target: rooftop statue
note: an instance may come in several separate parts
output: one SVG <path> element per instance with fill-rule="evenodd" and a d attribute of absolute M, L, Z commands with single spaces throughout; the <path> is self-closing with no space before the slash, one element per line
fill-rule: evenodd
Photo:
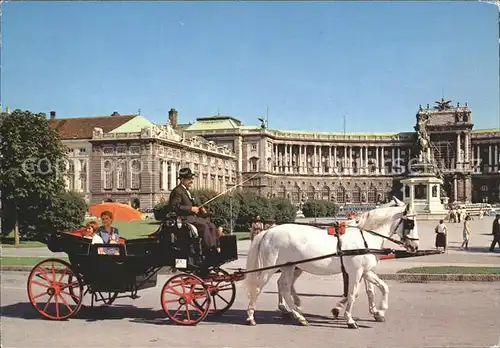
<path fill-rule="evenodd" d="M 436 101 L 434 102 L 438 105 L 434 106 L 435 111 L 436 110 L 441 111 L 447 110 L 453 108 L 449 105 L 451 102 L 451 100 L 445 101 L 442 97 L 440 101 Z"/>

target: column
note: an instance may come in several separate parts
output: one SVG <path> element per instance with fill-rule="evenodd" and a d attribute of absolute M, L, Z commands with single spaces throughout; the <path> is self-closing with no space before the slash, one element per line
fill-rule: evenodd
<path fill-rule="evenodd" d="M 177 170 L 176 165 L 173 161 L 170 161 L 170 188 L 168 189 L 172 190 L 176 185 Z"/>
<path fill-rule="evenodd" d="M 456 177 L 454 179 L 454 190 L 453 194 L 454 202 L 456 202 L 458 198 L 458 181 Z"/>
<path fill-rule="evenodd" d="M 313 173 L 316 174 L 317 172 L 317 165 L 316 167 L 317 159 L 317 152 L 316 145 L 313 145 L 313 157 L 312 161 L 313 169 Z"/>
<path fill-rule="evenodd" d="M 461 139 L 460 138 L 460 133 L 458 133 L 457 136 L 457 143 L 456 147 L 457 159 L 457 163 L 461 163 L 462 161 L 460 154 L 461 147 L 460 144 Z"/>
<path fill-rule="evenodd" d="M 382 146 L 381 149 L 381 156 L 380 171 L 382 175 L 385 175 L 385 147 Z"/>
<path fill-rule="evenodd" d="M 365 149 L 365 161 L 364 165 L 365 169 L 365 174 L 369 174 L 370 171 L 369 170 L 368 153 L 368 148 L 370 147 L 366 146 Z"/>
<path fill-rule="evenodd" d="M 480 149 L 480 145 L 477 145 L 477 153 L 475 161 L 476 163 L 475 165 L 477 168 L 478 169 L 477 172 L 481 172 L 481 158 Z"/>
<path fill-rule="evenodd" d="M 162 188 L 164 191 L 168 190 L 168 174 L 169 176 L 168 169 L 168 164 L 166 160 L 162 160 L 162 164 L 161 162 L 162 168 L 162 179 L 161 177 L 162 184 Z"/>
<path fill-rule="evenodd" d="M 380 148 L 378 147 L 376 147 L 374 148 L 375 152 L 375 175 L 378 175 L 380 172 L 379 152 Z"/>
<path fill-rule="evenodd" d="M 413 203 L 415 199 L 414 194 L 414 187 L 413 183 L 411 183 L 409 184 L 410 198 L 409 196 L 410 200 L 410 203 Z"/>
<path fill-rule="evenodd" d="M 330 146 L 328 146 L 329 153 L 328 156 L 328 173 L 331 174 L 332 174 L 332 147 Z"/>
<path fill-rule="evenodd" d="M 320 145 L 318 146 L 319 156 L 318 154 L 319 159 L 318 168 L 318 172 L 319 174 L 323 174 L 323 165 L 322 150 L 322 146 Z"/>
<path fill-rule="evenodd" d="M 334 172 L 336 173 L 338 172 L 337 161 L 337 146 L 334 146 L 333 149 L 334 153 L 333 151 L 333 164 Z"/>
<path fill-rule="evenodd" d="M 464 148 L 465 146 L 464 153 L 464 162 L 468 163 L 469 161 L 469 134 L 465 133 L 464 136 Z"/>
<path fill-rule="evenodd" d="M 495 157 L 494 164 L 495 162 L 495 167 L 494 171 L 497 172 L 498 172 L 498 163 L 499 165 L 498 156 L 498 145 L 495 145 L 495 150 L 494 155 L 495 153 Z"/>
<path fill-rule="evenodd" d="M 492 171 L 491 170 L 492 164 L 493 166 L 492 151 L 492 147 L 493 146 L 489 145 L 488 150 L 488 172 Z"/>
<path fill-rule="evenodd" d="M 394 174 L 395 160 L 395 149 L 394 146 L 391 150 L 391 158 L 392 162 L 390 168 L 391 174 Z"/>
<path fill-rule="evenodd" d="M 349 148 L 349 155 L 350 153 L 349 160 L 349 171 L 352 176 L 353 173 L 352 163 L 353 161 L 353 149 L 351 145 Z"/>
<path fill-rule="evenodd" d="M 347 147 L 348 146 L 344 145 L 344 153 L 343 160 L 344 170 L 344 174 L 348 174 L 348 160 Z"/>

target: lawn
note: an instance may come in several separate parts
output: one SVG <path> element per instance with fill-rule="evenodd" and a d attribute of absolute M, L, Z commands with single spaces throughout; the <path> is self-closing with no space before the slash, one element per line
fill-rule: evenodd
<path fill-rule="evenodd" d="M 137 220 L 129 222 L 118 221 L 114 221 L 113 224 L 119 231 L 119 235 L 127 239 L 144 238 L 149 234 L 156 231 L 159 226 L 159 221 L 153 220 Z M 40 247 L 44 246 L 42 243 L 34 241 L 21 241 L 20 248 L 35 247 Z M 13 236 L 8 236 L 2 239 L 1 247 L 14 247 L 14 241 Z M 235 234 L 239 240 L 245 240 L 250 238 L 250 234 L 247 232 L 235 232 Z"/>
<path fill-rule="evenodd" d="M 4 256 L 0 257 L 0 262 L 1 266 L 34 266 L 40 262 L 48 258 L 46 257 L 13 257 Z M 56 257 L 63 260 L 68 261 L 67 257 Z"/>
<path fill-rule="evenodd" d="M 418 267 L 400 270 L 396 273 L 407 273 L 430 274 L 500 274 L 500 267 L 472 267 L 450 266 L 437 266 L 433 267 Z"/>

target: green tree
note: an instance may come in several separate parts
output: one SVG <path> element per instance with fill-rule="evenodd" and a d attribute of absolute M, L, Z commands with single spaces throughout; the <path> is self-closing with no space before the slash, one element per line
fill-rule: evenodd
<path fill-rule="evenodd" d="M 15 245 L 19 244 L 20 234 L 27 234 L 31 231 L 46 227 L 48 220 L 60 199 L 64 200 L 64 171 L 66 167 L 67 149 L 61 142 L 58 133 L 50 128 L 45 114 L 41 113 L 35 114 L 29 111 L 16 110 L 9 114 L 0 112 L 0 184 L 3 214 L 2 235 L 9 234 L 14 227 Z"/>

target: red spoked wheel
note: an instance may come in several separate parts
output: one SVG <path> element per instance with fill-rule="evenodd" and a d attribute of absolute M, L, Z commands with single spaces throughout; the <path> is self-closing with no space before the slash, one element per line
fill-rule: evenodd
<path fill-rule="evenodd" d="M 56 259 L 48 259 L 41 262 L 34 267 L 30 273 L 27 284 L 27 288 L 29 299 L 34 308 L 43 316 L 52 320 L 63 320 L 72 316 L 78 312 L 81 307 L 83 295 L 83 284 L 80 277 L 73 271 L 70 264 L 62 260 Z"/>
<path fill-rule="evenodd" d="M 208 314 L 210 307 L 210 297 L 207 289 L 202 279 L 194 275 L 188 274 L 179 274 L 170 278 L 165 284 L 162 289 L 161 296 L 161 304 L 164 311 L 167 315 L 169 319 L 178 324 L 185 325 L 195 325 L 202 321 Z"/>
<path fill-rule="evenodd" d="M 229 273 L 221 269 L 214 269 L 209 275 L 202 278 L 206 285 L 208 285 L 208 290 L 211 300 L 212 307 L 209 311 L 209 314 L 214 315 L 220 315 L 230 309 L 234 302 L 236 297 L 236 286 L 234 281 L 229 275 Z"/>

